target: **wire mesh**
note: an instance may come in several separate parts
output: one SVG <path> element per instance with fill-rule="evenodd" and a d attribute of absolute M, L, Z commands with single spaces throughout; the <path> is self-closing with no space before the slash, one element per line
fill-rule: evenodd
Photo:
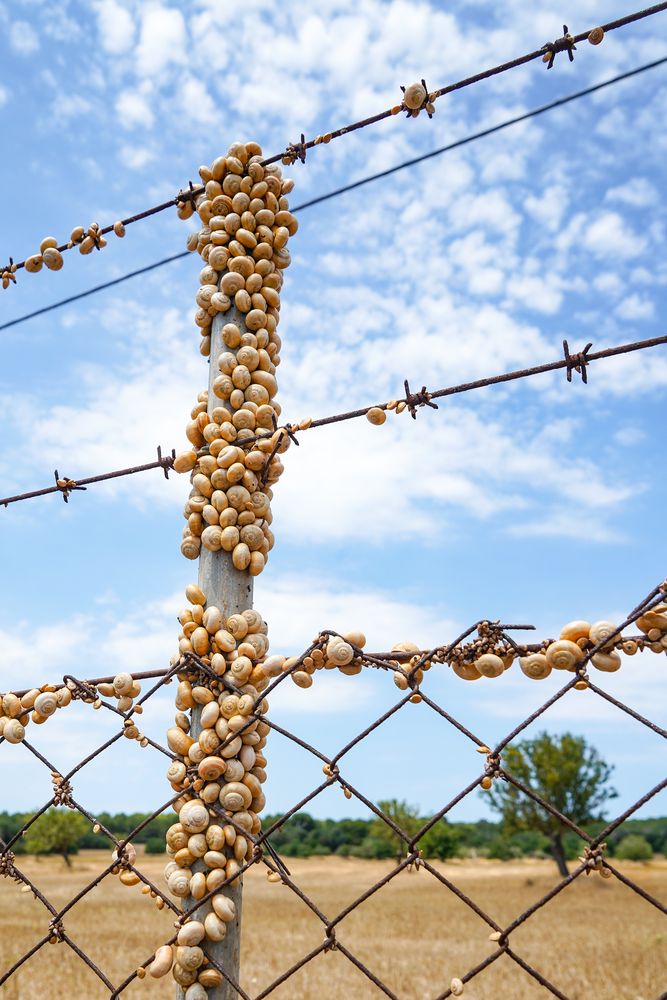
<path fill-rule="evenodd" d="M 458 994 L 500 959 L 514 963 L 546 993 L 564 1000 L 575 998 L 517 949 L 511 940 L 517 930 L 584 875 L 596 874 L 617 880 L 664 916 L 667 910 L 663 903 L 606 858 L 606 841 L 632 815 L 667 787 L 667 777 L 649 789 L 594 836 L 511 772 L 502 757 L 509 745 L 562 699 L 582 697 L 579 691 L 603 700 L 663 740 L 667 738 L 666 730 L 592 681 L 588 668 L 597 652 L 615 642 L 627 649 L 667 651 L 665 645 L 644 633 L 628 636 L 621 633 L 658 606 L 664 607 L 667 580 L 653 589 L 613 633 L 589 648 L 564 685 L 492 747 L 428 693 L 430 668 L 444 669 L 477 655 L 489 638 L 524 656 L 546 648 L 551 641 L 520 643 L 508 633 L 532 628 L 486 620 L 474 623 L 451 642 L 417 654 L 398 651 L 369 653 L 355 646 L 354 670 L 372 669 L 392 676 L 400 689 L 394 703 L 331 756 L 282 724 L 279 715 L 260 714 L 260 703 L 291 676 L 311 664 L 313 652 L 324 649 L 336 632 L 326 628 L 259 696 L 247 721 L 247 728 L 261 718 L 267 732 L 278 734 L 323 768 L 323 779 L 258 834 L 244 833 L 253 846 L 240 872 L 263 865 L 271 881 L 281 882 L 321 925 L 322 940 L 264 987 L 252 994 L 205 950 L 207 967 L 216 968 L 242 1000 L 259 1000 L 272 994 L 325 953 L 335 951 L 360 972 L 372 995 L 399 996 L 373 967 L 337 936 L 346 918 L 409 869 L 431 875 L 443 892 L 452 894 L 488 927 L 491 950 L 485 958 L 448 982 L 434 982 L 430 996 L 437 1000 Z M 75 791 L 77 775 L 126 736 L 169 761 L 182 759 L 165 746 L 138 731 L 146 705 L 176 677 L 217 690 L 235 691 L 233 680 L 218 676 L 196 654 L 188 653 L 169 669 L 141 674 L 152 683 L 127 713 L 99 694 L 98 687 L 113 678 L 82 680 L 69 673 L 60 683 L 42 687 L 56 695 L 65 690 L 73 700 L 116 715 L 119 729 L 68 770 L 62 770 L 29 739 L 22 740 L 22 751 L 38 761 L 49 771 L 53 794 L 8 841 L 0 841 L 0 875 L 17 883 L 43 906 L 44 933 L 34 945 L 0 973 L 0 987 L 21 974 L 29 961 L 49 943 L 67 947 L 96 977 L 111 999 L 120 996 L 147 972 L 155 951 L 115 983 L 98 958 L 93 958 L 67 929 L 67 918 L 78 903 L 118 874 L 129 884 L 141 884 L 142 891 L 173 915 L 176 932 L 164 944 L 174 943 L 179 929 L 197 907 L 235 879 L 229 878 L 189 908 L 182 911 L 170 895 L 143 872 L 131 844 L 152 820 L 169 810 L 183 792 L 174 793 L 120 839 L 80 802 Z M 434 825 L 449 815 L 460 802 L 491 782 L 505 782 L 579 836 L 585 846 L 578 864 L 568 875 L 507 922 L 501 922 L 422 854 L 419 843 Z M 415 830 L 407 830 L 368 797 L 345 773 L 349 755 L 392 719 L 416 711 L 435 714 L 444 727 L 452 727 L 484 758 L 479 773 Z M 335 785 L 387 826 L 402 846 L 394 866 L 339 911 L 326 914 L 292 874 L 271 840 L 291 818 Z M 116 854 L 64 905 L 57 905 L 24 869 L 14 849 L 39 818 L 52 806 L 62 806 L 83 816 Z M 216 803 L 208 808 L 225 823 L 235 825 L 235 816 Z M 415 731 L 419 724 L 413 715 L 406 722 L 406 732 Z M 30 712 L 26 709 L 12 713 L 19 720 Z M 419 949 L 413 941 L 414 959 L 419 961 Z M 17 699 L 28 692 L 15 692 Z"/>

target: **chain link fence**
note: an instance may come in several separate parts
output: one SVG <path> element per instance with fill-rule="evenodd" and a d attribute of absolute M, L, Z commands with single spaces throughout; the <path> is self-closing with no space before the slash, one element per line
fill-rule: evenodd
<path fill-rule="evenodd" d="M 588 668 L 597 648 L 590 647 L 566 682 L 535 711 L 521 721 L 493 747 L 429 695 L 428 668 L 458 665 L 462 669 L 490 645 L 509 648 L 525 656 L 548 647 L 549 641 L 520 646 L 508 633 L 524 626 L 511 626 L 485 620 L 474 624 L 451 643 L 419 654 L 395 651 L 373 654 L 356 648 L 352 672 L 370 668 L 388 673 L 400 689 L 396 702 L 330 757 L 269 714 L 260 716 L 268 731 L 279 734 L 321 766 L 324 778 L 288 810 L 257 834 L 243 832 L 253 846 L 240 871 L 262 865 L 271 881 L 282 883 L 321 924 L 321 942 L 254 995 L 208 954 L 205 967 L 217 970 L 242 1000 L 263 1000 L 324 953 L 335 951 L 353 965 L 366 979 L 368 994 L 398 998 L 398 994 L 337 935 L 345 918 L 407 870 L 420 870 L 436 880 L 443 893 L 453 894 L 488 927 L 490 946 L 487 957 L 448 982 L 433 982 L 432 998 L 456 996 L 501 958 L 516 963 L 545 993 L 566 1000 L 568 994 L 512 944 L 513 933 L 583 876 L 594 875 L 618 880 L 663 916 L 667 914 L 665 905 L 615 865 L 605 856 L 606 840 L 623 822 L 667 787 L 667 778 L 647 790 L 594 836 L 517 777 L 504 765 L 503 754 L 507 747 L 563 698 L 600 698 L 665 740 L 667 731 L 609 693 L 591 678 Z M 140 885 L 143 892 L 170 914 L 178 931 L 201 900 L 184 912 L 163 888 L 146 874 L 131 843 L 156 817 L 169 812 L 181 791 L 162 802 L 120 839 L 80 802 L 76 793 L 77 775 L 126 737 L 147 751 L 163 755 L 166 764 L 182 758 L 140 731 L 145 706 L 177 676 L 207 687 L 220 681 L 233 692 L 233 682 L 219 677 L 197 656 L 188 652 L 172 669 L 134 675 L 151 684 L 126 713 L 98 692 L 113 678 L 83 680 L 67 674 L 60 685 L 45 685 L 41 690 L 64 704 L 74 700 L 118 716 L 118 730 L 67 772 L 37 748 L 32 737 L 22 739 L 17 749 L 40 762 L 48 770 L 54 793 L 10 840 L 0 842 L 0 874 L 34 896 L 43 908 L 43 933 L 31 948 L 0 972 L 0 985 L 25 982 L 30 973 L 30 960 L 39 953 L 48 962 L 51 943 L 68 949 L 93 972 L 109 998 L 119 997 L 144 976 L 156 952 L 147 953 L 141 964 L 127 970 L 124 978 L 113 980 L 98 957 L 93 958 L 67 929 L 69 915 L 86 896 L 109 885 L 117 875 L 127 886 Z M 533 801 L 584 842 L 583 854 L 574 870 L 507 923 L 500 922 L 420 852 L 420 840 L 470 794 L 502 781 Z M 480 773 L 415 831 L 405 830 L 346 777 L 346 761 L 350 752 L 397 715 L 407 712 L 404 731 L 415 733 L 421 722 L 412 712 L 435 713 L 444 727 L 454 727 L 483 758 Z M 272 837 L 288 820 L 334 785 L 385 824 L 402 846 L 401 856 L 390 870 L 338 912 L 325 913 L 299 883 L 272 844 Z M 63 905 L 57 905 L 27 872 L 15 850 L 21 839 L 47 810 L 57 805 L 79 813 L 114 853 L 109 862 Z M 617 630 L 615 639 L 627 649 L 660 651 L 661 640 L 644 634 L 621 636 L 621 632 L 664 602 L 667 582 L 654 589 Z M 327 629 L 262 692 L 262 700 L 295 673 L 307 668 L 336 633 Z M 28 715 L 15 704 L 35 696 L 34 689 L 2 697 L 6 733 L 0 739 L 0 750 L 5 748 L 8 722 Z M 236 825 L 235 816 L 216 804 L 210 807 L 226 824 Z M 247 723 L 260 717 L 257 703 Z M 415 941 L 414 958 L 417 963 L 420 953 Z M 175 935 L 159 943 L 174 943 Z M 601 647 L 615 640 L 607 636 Z M 214 891 L 235 880 L 229 879 Z"/>

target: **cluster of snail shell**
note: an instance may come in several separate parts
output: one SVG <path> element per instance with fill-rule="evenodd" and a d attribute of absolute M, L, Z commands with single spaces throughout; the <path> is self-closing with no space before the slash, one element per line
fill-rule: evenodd
<path fill-rule="evenodd" d="M 286 430 L 276 428 L 281 409 L 275 398 L 277 391 L 276 371 L 281 343 L 277 330 L 284 269 L 291 263 L 287 243 L 299 223 L 289 209 L 287 196 L 294 182 L 282 178 L 279 164 L 262 164 L 262 149 L 254 142 L 232 144 L 226 155 L 199 170 L 205 190 L 180 203 L 178 213 L 184 219 L 197 212 L 202 226 L 187 239 L 188 250 L 198 251 L 206 263 L 200 274 L 195 321 L 203 338 L 199 347 L 204 357 L 210 355 L 212 318 L 233 310 L 239 321 L 226 323 L 221 331 L 224 348 L 213 362 L 218 373 L 211 387 L 220 404 L 209 410 L 208 392 L 201 392 L 185 431 L 192 448 L 176 457 L 174 470 L 191 473 L 192 490 L 183 512 L 187 521 L 180 550 L 187 558 L 196 559 L 202 549 L 231 551 L 234 568 L 260 574 L 273 544 L 270 504 L 273 486 L 284 469 L 280 457 L 290 444 Z"/>
<path fill-rule="evenodd" d="M 613 623 L 606 621 L 591 623 L 581 620 L 572 621 L 563 627 L 557 640 L 544 642 L 538 651 L 524 651 L 524 655 L 505 641 L 500 641 L 490 648 L 487 640 L 481 639 L 453 651 L 447 659 L 454 672 L 464 680 L 478 680 L 482 676 L 492 678 L 501 676 L 517 658 L 520 668 L 527 677 L 536 680 L 546 679 L 553 670 L 577 671 L 585 660 L 598 670 L 605 672 L 615 672 L 622 666 L 621 652 L 629 656 L 644 650 L 660 653 L 667 653 L 667 604 L 660 603 L 637 619 L 636 624 L 644 636 L 624 638 Z M 405 686 L 405 674 L 397 673 L 395 678 L 399 687 Z"/>
<path fill-rule="evenodd" d="M 0 696 L 0 734 L 7 742 L 15 744 L 23 741 L 28 723 L 42 724 L 55 714 L 56 710 L 70 705 L 72 701 L 72 692 L 76 690 L 76 686 L 69 678 L 66 684 L 57 686 L 48 684 L 30 690 L 20 696 L 10 692 Z M 115 676 L 111 682 L 98 682 L 95 686 L 87 682 L 85 692 L 80 692 L 79 696 L 84 702 L 92 704 L 95 709 L 102 708 L 102 697 L 116 698 L 116 709 L 127 716 L 129 712 L 136 715 L 143 713 L 142 705 L 134 703 L 141 691 L 141 685 L 128 672 L 121 672 Z M 148 740 L 139 730 L 132 718 L 125 717 L 123 735 L 129 739 L 136 739 L 143 748 L 148 745 Z"/>
<path fill-rule="evenodd" d="M 216 676 L 205 683 L 194 681 L 185 667 L 178 675 L 175 725 L 167 731 L 168 747 L 175 756 L 166 773 L 173 790 L 180 793 L 172 806 L 179 817 L 166 833 L 167 851 L 171 858 L 163 872 L 169 892 L 177 898 L 199 900 L 212 892 L 204 918 L 187 920 L 180 928 L 175 946 L 165 945 L 158 950 L 148 972 L 157 979 L 171 971 L 175 981 L 194 997 L 206 995 L 200 990 L 218 985 L 222 978 L 215 968 L 207 968 L 202 943 L 223 941 L 229 922 L 235 919 L 234 900 L 218 889 L 225 883 L 234 887 L 244 864 L 254 856 L 252 837 L 262 829 L 259 815 L 266 804 L 262 786 L 266 778 L 264 750 L 269 727 L 261 718 L 269 708 L 261 693 L 268 685 L 271 673 L 262 669 L 268 650 L 267 627 L 260 614 L 252 608 L 224 619 L 218 607 L 206 606 L 206 595 L 194 583 L 185 588 L 190 607 L 179 614 L 182 632 L 173 665 L 179 665 L 188 654 L 195 654 Z M 198 735 L 192 735 L 192 712 L 198 709 Z"/>
<path fill-rule="evenodd" d="M 361 652 L 366 643 L 366 636 L 361 632 L 356 630 L 341 634 L 326 635 L 319 637 L 319 642 L 305 657 L 287 657 L 276 655 L 267 658 L 261 665 L 262 672 L 269 678 L 275 678 L 286 672 L 300 689 L 312 687 L 313 676 L 317 670 L 324 669 L 328 670 L 337 669 L 345 675 L 352 676 L 361 672 L 363 668 L 363 660 Z"/>
<path fill-rule="evenodd" d="M 63 266 L 64 260 L 57 239 L 51 236 L 47 236 L 41 241 L 38 253 L 28 256 L 24 264 L 25 270 L 29 273 L 38 273 L 43 267 L 58 272 Z M 82 226 L 77 226 L 72 230 L 69 241 L 65 245 L 64 249 L 70 249 L 78 245 L 79 252 L 84 255 L 90 254 L 94 249 L 102 250 L 108 244 L 102 232 L 98 223 L 92 223 L 87 229 Z M 10 282 L 16 282 L 15 272 L 16 264 L 2 272 L 2 288 L 7 288 Z M 125 227 L 122 222 L 118 221 L 111 227 L 115 235 L 121 238 L 125 236 Z"/>
<path fill-rule="evenodd" d="M 67 706 L 71 701 L 71 691 L 66 686 L 56 689 L 51 685 L 45 685 L 42 689 L 34 688 L 19 697 L 10 691 L 0 697 L 0 734 L 8 743 L 15 744 L 22 742 L 26 734 L 26 728 L 30 722 L 37 725 L 42 724 L 60 708 Z"/>

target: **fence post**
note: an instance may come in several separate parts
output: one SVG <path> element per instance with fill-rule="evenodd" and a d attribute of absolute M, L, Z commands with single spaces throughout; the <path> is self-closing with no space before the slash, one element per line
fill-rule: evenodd
<path fill-rule="evenodd" d="M 248 570 L 240 571 L 234 567 L 231 553 L 221 550 L 214 552 L 202 546 L 199 558 L 198 585 L 206 596 L 207 605 L 218 607 L 225 618 L 253 607 L 253 579 Z M 225 888 L 224 894 L 232 898 L 236 908 L 236 919 L 227 924 L 227 934 L 222 942 L 207 941 L 206 948 L 210 955 L 227 970 L 232 979 L 238 982 L 240 974 L 240 949 L 242 898 L 242 878 L 237 886 Z M 221 351 L 231 350 L 222 344 L 221 329 L 227 323 L 235 323 L 243 334 L 246 330 L 245 315 L 233 307 L 229 311 L 214 318 L 211 333 L 208 397 L 208 412 L 212 413 L 213 407 L 227 405 L 214 394 L 212 386 L 214 380 L 219 373 L 216 361 Z M 208 1000 L 237 1000 L 238 992 L 224 979 L 218 987 L 208 988 Z M 191 712 L 191 735 L 196 738 L 201 732 L 201 706 L 195 706 Z M 196 911 L 196 918 L 202 920 L 211 907 L 210 901 Z M 193 872 L 206 870 L 202 861 L 196 861 L 192 866 Z M 193 904 L 193 898 L 188 896 L 183 901 L 184 910 Z M 185 995 L 185 989 L 177 987 L 177 997 L 181 1000 Z"/>

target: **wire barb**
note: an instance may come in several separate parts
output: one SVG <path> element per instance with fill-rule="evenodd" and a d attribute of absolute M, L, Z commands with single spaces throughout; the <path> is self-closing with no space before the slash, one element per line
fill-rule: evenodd
<path fill-rule="evenodd" d="M 547 69 L 551 69 L 554 64 L 555 57 L 558 52 L 567 51 L 570 63 L 574 61 L 574 51 L 576 51 L 575 39 L 569 32 L 567 25 L 563 24 L 563 36 L 553 42 L 547 43 L 543 47 L 544 55 L 544 59 L 547 63 Z"/>
<path fill-rule="evenodd" d="M 433 409 L 438 409 L 438 405 L 431 401 L 431 395 L 428 391 L 426 386 L 422 386 L 420 392 L 412 393 L 409 386 L 407 378 L 404 382 L 405 400 L 408 409 L 413 419 L 416 419 L 418 407 L 427 406 Z"/>
<path fill-rule="evenodd" d="M 572 381 L 572 374 L 574 370 L 580 375 L 583 383 L 587 384 L 588 380 L 587 373 L 587 366 L 589 362 L 588 353 L 593 345 L 592 342 L 587 343 L 583 351 L 570 356 L 569 350 L 568 341 L 564 339 L 563 344 L 564 357 L 566 362 L 566 375 L 568 383 Z"/>
<path fill-rule="evenodd" d="M 86 491 L 86 487 L 78 485 L 76 481 L 72 479 L 64 477 L 60 477 L 57 468 L 54 472 L 54 476 L 57 490 L 61 492 L 65 503 L 68 503 L 69 496 L 74 491 Z"/>

